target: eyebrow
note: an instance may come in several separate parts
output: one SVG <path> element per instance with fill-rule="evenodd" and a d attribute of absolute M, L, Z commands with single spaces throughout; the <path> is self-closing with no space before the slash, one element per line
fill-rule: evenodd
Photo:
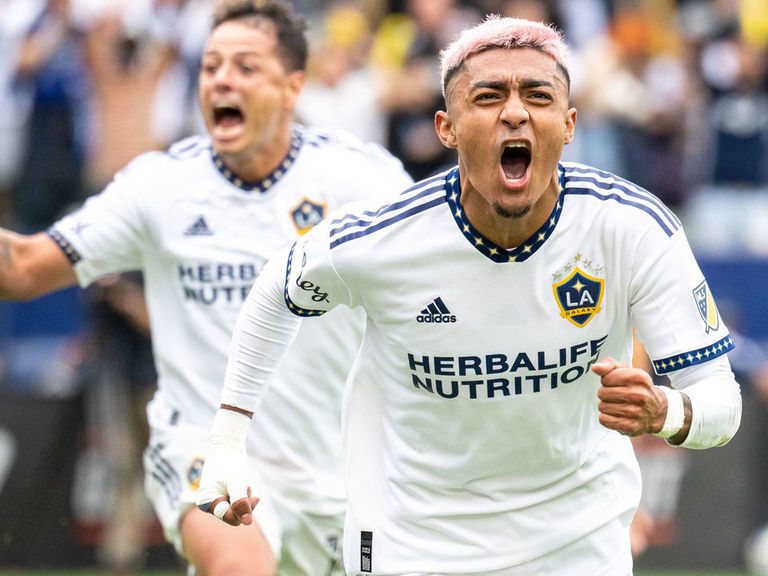
<path fill-rule="evenodd" d="M 482 80 L 472 84 L 471 89 L 473 90 L 486 88 L 498 90 L 502 90 L 506 89 L 508 82 L 501 80 Z M 520 82 L 520 88 L 526 89 L 544 87 L 554 88 L 554 84 L 552 82 L 544 80 L 529 79 L 525 79 Z"/>

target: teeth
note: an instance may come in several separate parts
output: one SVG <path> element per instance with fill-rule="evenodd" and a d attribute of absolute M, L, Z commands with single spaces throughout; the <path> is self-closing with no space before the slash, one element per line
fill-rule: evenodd
<path fill-rule="evenodd" d="M 234 126 L 228 127 L 216 126 L 213 132 L 217 137 L 228 137 L 236 135 L 240 133 L 241 128 L 238 124 Z"/>
<path fill-rule="evenodd" d="M 523 142 L 510 142 L 505 145 L 506 148 L 527 148 L 527 144 Z"/>

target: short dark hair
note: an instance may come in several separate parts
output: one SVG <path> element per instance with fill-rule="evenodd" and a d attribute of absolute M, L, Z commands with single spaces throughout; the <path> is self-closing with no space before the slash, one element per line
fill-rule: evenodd
<path fill-rule="evenodd" d="M 290 5 L 280 0 L 229 0 L 218 3 L 213 13 L 211 30 L 215 29 L 223 23 L 235 20 L 248 22 L 257 25 L 261 22 L 268 21 L 275 25 L 279 56 L 288 71 L 306 70 L 308 54 L 308 44 L 306 36 L 306 23 L 303 18 L 294 13 Z"/>

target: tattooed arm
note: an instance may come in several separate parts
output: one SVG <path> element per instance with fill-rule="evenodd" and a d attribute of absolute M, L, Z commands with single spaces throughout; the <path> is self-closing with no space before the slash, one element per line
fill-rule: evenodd
<path fill-rule="evenodd" d="M 0 229 L 0 298 L 7 300 L 29 300 L 72 285 L 76 284 L 76 278 L 73 268 L 62 251 L 46 233 L 40 233 L 27 236 Z"/>

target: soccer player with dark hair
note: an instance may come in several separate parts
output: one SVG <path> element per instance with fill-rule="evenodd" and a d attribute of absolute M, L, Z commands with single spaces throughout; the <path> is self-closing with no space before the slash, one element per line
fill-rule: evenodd
<path fill-rule="evenodd" d="M 199 104 L 209 134 L 177 141 L 167 152 L 150 152 L 135 159 L 100 193 L 46 231 L 30 236 L 1 232 L 0 297 L 27 300 L 74 284 L 87 285 L 102 277 L 129 270 L 143 271 L 159 388 L 146 409 L 152 435 L 144 454 L 146 490 L 168 539 L 201 575 L 274 575 L 279 557 L 281 575 L 318 576 L 340 573 L 340 544 L 345 508 L 340 420 L 341 393 L 363 331 L 362 314 L 340 311 L 329 330 L 320 330 L 324 321 L 301 329 L 278 374 L 247 440 L 253 457 L 243 463 L 241 496 L 251 487 L 263 500 L 252 516 L 249 507 L 236 529 L 195 507 L 205 442 L 218 406 L 230 339 L 238 312 L 267 259 L 321 221 L 331 209 L 363 198 L 392 196 L 413 182 L 398 160 L 377 145 L 364 144 L 349 135 L 309 129 L 293 123 L 293 108 L 304 84 L 307 49 L 303 23 L 284 3 L 270 0 L 224 3 L 218 11 L 202 59 L 199 76 Z"/>

